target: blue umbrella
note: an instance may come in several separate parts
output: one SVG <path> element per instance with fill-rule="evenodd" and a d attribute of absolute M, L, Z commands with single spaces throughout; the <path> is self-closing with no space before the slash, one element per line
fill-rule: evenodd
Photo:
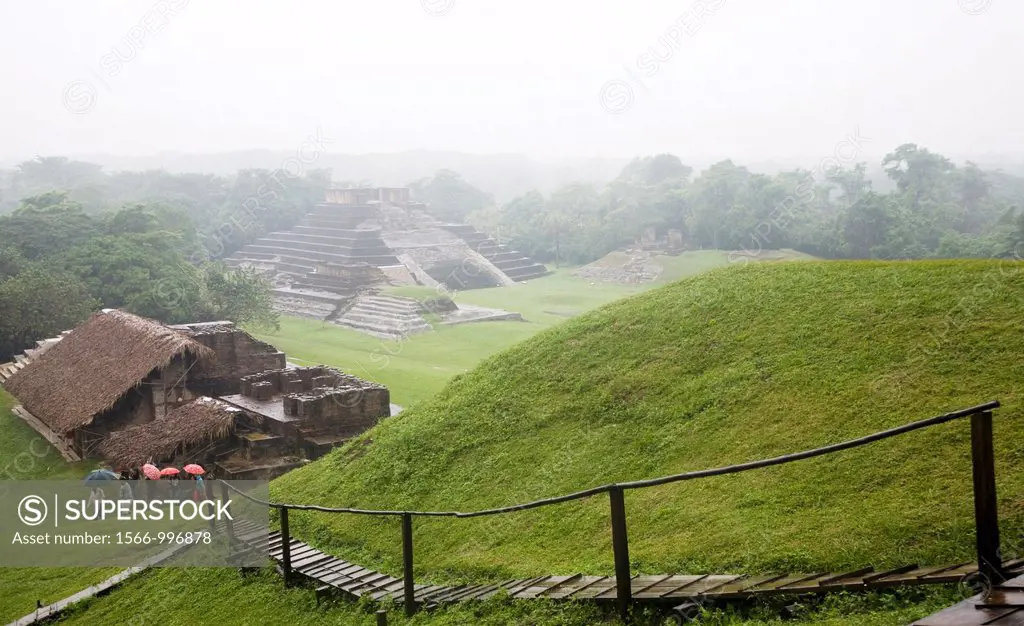
<path fill-rule="evenodd" d="M 112 471 L 107 469 L 99 469 L 91 472 L 85 477 L 84 482 L 89 483 L 99 481 L 118 480 L 119 476 Z"/>

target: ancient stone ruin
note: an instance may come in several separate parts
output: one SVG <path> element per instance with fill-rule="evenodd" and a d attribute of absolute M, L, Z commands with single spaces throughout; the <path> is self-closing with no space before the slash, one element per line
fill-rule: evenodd
<path fill-rule="evenodd" d="M 197 462 L 225 477 L 246 478 L 272 477 L 318 457 L 391 415 L 387 388 L 326 367 L 289 367 L 284 354 L 226 321 L 169 326 L 119 310 L 104 310 L 74 329 L 26 353 L 19 362 L 4 365 L 4 387 L 21 402 L 13 411 L 54 445 L 69 462 L 98 457 L 118 467 L 137 467 L 144 463 L 176 463 Z"/>
<path fill-rule="evenodd" d="M 465 224 L 445 224 L 432 217 L 424 204 L 410 202 L 407 188 L 327 189 L 325 202 L 318 205 L 292 229 L 269 234 L 246 246 L 227 259 L 229 265 L 254 267 L 274 277 L 275 306 L 280 312 L 319 319 L 382 337 L 401 337 L 431 329 L 415 302 L 378 293 L 383 287 L 416 285 L 434 288 L 440 293 L 454 293 L 466 289 L 506 286 L 549 274 L 547 268 Z M 514 318 L 515 313 L 477 310 L 473 313 L 451 317 L 450 323 Z"/>
<path fill-rule="evenodd" d="M 284 458 L 291 456 L 314 460 L 341 443 L 363 432 L 390 414 L 389 391 L 383 386 L 323 366 L 272 370 L 241 378 L 241 393 L 218 398 L 256 418 L 262 423 L 259 428 L 235 434 L 241 444 L 236 454 L 217 461 L 226 476 L 250 477 L 267 465 L 267 459 Z"/>

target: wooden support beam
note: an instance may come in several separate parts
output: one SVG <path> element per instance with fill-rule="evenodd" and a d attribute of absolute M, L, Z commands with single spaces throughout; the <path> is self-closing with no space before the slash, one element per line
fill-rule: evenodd
<path fill-rule="evenodd" d="M 628 623 L 630 605 L 632 601 L 631 579 L 624 493 L 621 487 L 613 486 L 609 491 L 611 511 L 612 537 L 617 591 L 616 598 L 617 609 L 620 617 L 624 623 Z"/>
<path fill-rule="evenodd" d="M 280 507 L 280 522 L 282 541 L 282 552 L 281 556 L 282 562 L 282 569 L 285 587 L 289 587 L 292 570 L 291 563 L 291 551 L 288 512 L 288 507 Z"/>
<path fill-rule="evenodd" d="M 413 538 L 412 515 L 406 512 L 402 516 L 403 562 L 404 601 L 406 616 L 411 616 L 416 612 L 415 588 L 413 568 L 414 567 L 413 552 Z"/>
<path fill-rule="evenodd" d="M 993 585 L 1001 583 L 1004 578 L 999 550 L 1000 544 L 997 504 L 993 442 L 993 417 L 991 412 L 983 412 L 971 415 L 972 461 L 975 512 L 976 540 L 979 573 Z"/>

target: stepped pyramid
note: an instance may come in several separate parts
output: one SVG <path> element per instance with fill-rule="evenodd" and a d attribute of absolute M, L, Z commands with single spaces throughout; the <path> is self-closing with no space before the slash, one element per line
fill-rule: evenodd
<path fill-rule="evenodd" d="M 326 190 L 325 202 L 317 205 L 292 229 L 268 234 L 247 245 L 225 260 L 231 266 L 250 266 L 275 276 L 275 307 L 281 312 L 326 320 L 380 336 L 399 336 L 431 328 L 409 304 L 387 299 L 373 301 L 375 288 L 391 285 L 444 286 L 449 292 L 488 287 L 506 286 L 548 274 L 546 267 L 499 243 L 466 224 L 443 224 L 429 213 L 425 204 L 410 202 L 408 188 L 353 188 Z M 371 317 L 382 323 L 372 328 Z"/>
<path fill-rule="evenodd" d="M 433 286 L 443 282 L 451 290 L 501 286 L 546 275 L 548 269 L 465 224 L 442 224 L 427 212 L 425 205 L 409 201 L 407 188 L 377 188 L 373 189 L 331 189 L 326 191 L 326 202 L 319 204 L 290 230 L 271 233 L 244 247 L 226 260 L 231 265 L 250 265 L 278 275 L 281 285 L 293 290 L 327 291 L 347 295 L 363 287 L 390 284 L 405 284 Z"/>

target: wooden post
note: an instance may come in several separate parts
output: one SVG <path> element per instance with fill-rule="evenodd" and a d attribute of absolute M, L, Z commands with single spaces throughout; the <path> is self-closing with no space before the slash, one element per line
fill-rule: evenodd
<path fill-rule="evenodd" d="M 203 480 L 204 488 L 204 496 L 206 500 L 214 501 L 214 496 L 212 482 L 213 481 L 206 479 Z M 212 534 L 216 527 L 216 520 L 215 516 L 212 516 L 209 523 Z"/>
<path fill-rule="evenodd" d="M 1000 546 L 993 446 L 993 416 L 990 411 L 971 415 L 973 485 L 974 491 L 976 538 L 979 571 L 993 585 L 1003 582 L 1004 578 L 999 550 Z"/>
<path fill-rule="evenodd" d="M 288 508 L 283 506 L 279 508 L 280 514 L 280 521 L 282 544 L 282 570 L 284 579 L 285 587 L 289 587 L 291 576 L 290 535 L 288 521 Z"/>
<path fill-rule="evenodd" d="M 229 551 L 233 548 L 234 541 L 233 524 L 231 518 L 226 516 L 224 521 L 225 525 L 225 529 L 228 537 Z M 226 484 L 222 481 L 219 481 L 220 487 L 220 499 L 224 502 L 230 501 L 230 498 Z"/>
<path fill-rule="evenodd" d="M 413 567 L 413 540 L 412 515 L 408 513 L 403 513 L 402 518 L 403 565 L 404 602 L 406 615 L 411 616 L 415 613 L 416 609 Z"/>
<path fill-rule="evenodd" d="M 614 485 L 609 492 L 611 509 L 612 541 L 614 556 L 617 592 L 616 597 L 617 607 L 620 617 L 624 623 L 628 623 L 629 615 L 629 608 L 632 600 L 631 595 L 631 575 L 629 558 L 625 503 L 623 488 Z"/>
<path fill-rule="evenodd" d="M 379 610 L 375 612 L 376 618 L 376 622 L 377 626 L 388 626 L 387 614 L 385 610 Z"/>

